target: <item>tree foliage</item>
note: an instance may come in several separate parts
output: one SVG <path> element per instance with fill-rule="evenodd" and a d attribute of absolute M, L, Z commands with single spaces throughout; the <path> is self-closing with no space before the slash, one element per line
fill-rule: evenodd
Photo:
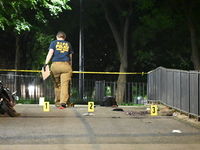
<path fill-rule="evenodd" d="M 178 14 L 168 5 L 168 1 L 146 0 L 137 2 L 137 6 L 138 20 L 136 25 L 134 26 L 134 30 L 132 30 L 132 34 L 131 38 L 132 48 L 134 51 L 131 52 L 131 57 L 135 57 L 129 63 L 136 65 L 136 70 L 147 71 L 155 68 L 161 66 L 172 68 L 176 68 L 189 69 L 191 68 L 191 61 L 189 56 L 191 52 L 189 40 L 189 33 L 187 32 L 187 28 L 183 24 L 185 23 L 183 18 Z"/>
<path fill-rule="evenodd" d="M 128 55 L 127 64 L 128 62 L 127 71 L 130 72 L 146 72 L 159 66 L 192 70 L 190 36 L 187 24 L 183 13 L 180 15 L 183 10 L 180 4 L 181 0 L 172 0 L 174 5 L 173 6 L 169 5 L 169 1 L 151 0 L 128 0 L 124 1 L 118 0 L 108 0 L 109 4 L 108 6 L 113 16 L 113 21 L 117 21 L 117 29 L 122 36 L 122 23 L 129 11 L 123 8 L 129 8 L 129 4 L 131 3 L 134 9 L 130 22 L 130 29 L 128 35 L 128 47 L 127 51 Z M 18 35 L 20 39 L 21 55 L 20 60 L 24 62 L 19 66 L 25 69 L 40 69 L 48 48 L 48 42 L 51 41 L 58 30 L 62 30 L 66 32 L 68 41 L 72 44 L 75 53 L 73 57 L 73 69 L 78 71 L 78 67 L 79 56 L 78 52 L 79 44 L 79 20 L 80 10 L 79 1 L 71 1 L 67 3 L 74 9 L 71 11 L 64 10 L 57 15 L 49 14 L 49 8 L 42 6 L 43 1 L 22 0 L 22 1 L 13 0 L 2 1 L 0 6 L 2 9 L 2 4 L 9 12 L 5 12 L 4 10 L 0 9 L 1 28 L 5 30 L 0 34 L 2 40 L 0 42 L 4 44 L 2 52 L 8 49 L 12 49 L 16 47 L 14 38 Z M 86 71 L 119 71 L 121 62 L 120 59 L 120 54 L 118 50 L 117 45 L 109 25 L 105 18 L 104 11 L 97 0 L 83 0 L 84 43 L 85 63 L 84 67 Z M 19 17 L 23 17 L 26 22 L 32 26 L 28 26 L 31 30 L 27 32 L 26 25 L 20 27 L 20 34 L 15 34 L 14 34 L 13 30 L 17 33 L 19 31 L 15 29 L 17 20 L 24 21 Z M 16 14 L 10 3 L 15 2 L 24 2 L 16 8 L 21 10 Z M 106 79 L 104 75 L 97 78 L 93 75 L 86 74 L 85 77 L 99 79 Z M 194 14 L 198 17 L 198 5 L 200 4 L 196 3 Z M 129 81 L 139 81 L 135 76 L 130 76 Z M 120 12 L 115 8 L 118 4 L 119 2 L 122 8 Z M 11 37 L 9 40 L 5 41 L 6 32 Z M 199 32 L 198 18 L 195 22 L 195 24 Z M 117 80 L 117 76 L 108 76 L 113 80 Z M 31 2 L 34 2 L 35 8 L 31 8 Z M 173 7 L 180 9 L 179 13 Z M 14 19 L 10 18 L 11 14 L 13 14 Z M 23 6 L 26 2 L 29 6 Z M 50 0 L 45 1 L 52 4 Z M 13 52 L 12 58 L 16 55 Z"/>
<path fill-rule="evenodd" d="M 47 8 L 52 16 L 57 16 L 58 14 L 59 13 L 66 9 L 71 9 L 67 4 L 68 0 L 19 0 L 9 0 L 3 1 L 1 0 L 0 3 L 0 28 L 4 30 L 5 30 L 6 26 L 13 27 L 14 31 L 18 33 L 19 34 L 23 31 L 30 31 L 31 26 L 32 28 L 32 23 L 29 22 L 31 21 L 28 21 L 27 17 L 31 17 L 31 20 L 35 20 L 41 22 L 41 23 L 45 23 L 48 21 L 47 20 L 44 15 L 42 7 L 43 8 Z M 33 16 L 27 16 L 27 11 L 29 11 L 33 12 Z"/>
<path fill-rule="evenodd" d="M 35 57 L 38 55 L 32 55 L 29 58 L 29 54 L 38 54 L 39 51 L 37 47 L 38 47 L 37 43 L 39 39 L 35 39 L 35 43 L 30 43 L 33 39 L 34 38 L 38 38 L 38 35 L 45 34 L 45 31 L 43 34 L 42 31 L 43 27 L 41 28 L 42 25 L 47 27 L 46 28 L 45 30 L 48 29 L 47 25 L 47 20 L 49 19 L 49 15 L 45 12 L 49 11 L 50 16 L 56 18 L 58 17 L 58 13 L 60 13 L 64 10 L 68 9 L 72 9 L 67 5 L 68 0 L 19 0 L 21 1 L 15 0 L 9 0 L 5 1 L 0 1 L 0 28 L 5 31 L 6 29 L 6 32 L 10 31 L 15 37 L 15 42 L 11 42 L 16 44 L 15 45 L 15 53 L 13 56 L 15 57 L 15 61 L 14 65 L 15 69 L 19 69 L 24 67 L 28 67 L 26 65 L 30 63 L 34 66 L 33 59 L 30 59 Z M 32 37 L 28 36 L 31 35 L 28 33 L 32 30 L 39 34 L 32 34 Z M 29 45 L 33 45 L 33 46 L 28 49 Z M 43 56 L 42 53 L 41 56 Z"/>
<path fill-rule="evenodd" d="M 169 0 L 169 6 L 184 19 L 184 26 L 188 28 L 188 31 L 190 35 L 191 47 L 191 60 L 193 63 L 195 71 L 196 70 L 200 70 L 200 55 L 199 51 L 200 47 L 200 28 L 199 23 L 200 17 L 199 19 L 200 13 L 199 15 L 200 9 L 199 11 L 200 1 L 194 0 Z"/>

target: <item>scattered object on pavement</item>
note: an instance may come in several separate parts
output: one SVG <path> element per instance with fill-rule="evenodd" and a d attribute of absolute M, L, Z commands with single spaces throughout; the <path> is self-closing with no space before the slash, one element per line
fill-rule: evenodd
<path fill-rule="evenodd" d="M 60 108 L 59 106 L 59 109 L 63 109 L 65 108 L 61 106 Z"/>
<path fill-rule="evenodd" d="M 175 111 L 176 110 L 169 108 L 171 107 L 164 106 L 166 107 L 161 108 L 161 111 L 160 112 L 162 116 L 172 116 Z"/>
<path fill-rule="evenodd" d="M 183 133 L 179 130 L 173 130 L 172 133 Z"/>
<path fill-rule="evenodd" d="M 151 113 L 151 109 L 149 107 L 147 109 L 146 107 L 146 111 L 148 112 L 149 115 Z"/>
<path fill-rule="evenodd" d="M 117 105 L 117 103 L 114 97 L 110 96 L 105 96 L 107 97 L 104 97 L 103 101 L 100 102 L 100 106 L 110 106 Z"/>
<path fill-rule="evenodd" d="M 173 116 L 177 116 L 177 115 L 174 111 Z"/>
<path fill-rule="evenodd" d="M 84 116 L 93 116 L 95 114 L 93 113 L 88 112 L 88 113 L 81 114 Z"/>
<path fill-rule="evenodd" d="M 132 111 L 128 112 L 125 114 L 130 115 L 142 115 L 149 114 L 149 112 L 147 111 Z"/>
<path fill-rule="evenodd" d="M 112 110 L 114 111 L 125 111 L 121 108 L 116 108 L 114 109 Z"/>
<path fill-rule="evenodd" d="M 150 108 L 146 108 L 146 111 L 150 111 L 151 109 Z"/>
<path fill-rule="evenodd" d="M 114 118 L 122 118 L 120 117 L 111 117 Z"/>

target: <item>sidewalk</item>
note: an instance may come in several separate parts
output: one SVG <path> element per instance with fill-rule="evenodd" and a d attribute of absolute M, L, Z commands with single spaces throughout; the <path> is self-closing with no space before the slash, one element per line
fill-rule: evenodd
<path fill-rule="evenodd" d="M 71 107 L 64 109 L 59 109 L 52 105 L 51 104 L 49 112 L 44 112 L 43 107 L 35 104 L 36 105 L 16 105 L 15 108 L 21 115 L 18 117 L 13 118 L 5 115 L 0 117 L 0 128 L 2 129 L 0 132 L 0 150 L 20 149 L 51 149 L 55 150 L 70 149 L 89 150 L 124 149 L 128 150 L 137 149 L 142 150 L 146 149 L 150 150 L 181 149 L 200 149 L 200 128 L 194 126 L 173 116 L 152 116 L 149 114 L 139 114 L 140 111 L 145 111 L 146 107 L 120 107 L 125 111 L 113 111 L 114 108 L 108 107 L 102 107 L 98 106 L 95 108 L 94 115 L 86 116 L 82 114 L 87 113 L 87 106 L 75 105 L 75 107 Z M 127 115 L 130 111 L 139 112 L 134 115 Z M 180 130 L 182 133 L 173 133 L 173 130 Z"/>

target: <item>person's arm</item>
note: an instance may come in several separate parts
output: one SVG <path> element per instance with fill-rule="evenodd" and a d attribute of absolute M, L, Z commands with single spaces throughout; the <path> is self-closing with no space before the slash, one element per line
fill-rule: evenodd
<path fill-rule="evenodd" d="M 54 51 L 53 49 L 49 49 L 49 51 L 46 57 L 45 63 L 43 67 L 43 70 L 46 71 L 46 67 L 49 62 L 51 59 L 53 55 Z"/>
<path fill-rule="evenodd" d="M 53 55 L 54 51 L 53 49 L 49 49 L 49 51 L 46 58 L 45 64 L 48 64 L 51 59 Z"/>
<path fill-rule="evenodd" d="M 69 54 L 70 59 L 70 63 L 72 67 L 72 54 Z"/>

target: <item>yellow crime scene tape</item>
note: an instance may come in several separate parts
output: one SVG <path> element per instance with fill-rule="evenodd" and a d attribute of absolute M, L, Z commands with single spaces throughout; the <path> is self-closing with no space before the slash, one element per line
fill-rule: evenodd
<path fill-rule="evenodd" d="M 73 73 L 77 73 L 92 74 L 139 74 L 144 75 L 149 73 L 143 72 L 99 72 L 85 71 L 73 71 Z M 0 71 L 7 71 L 22 72 L 41 72 L 41 70 L 22 70 L 8 69 L 0 69 Z"/>

